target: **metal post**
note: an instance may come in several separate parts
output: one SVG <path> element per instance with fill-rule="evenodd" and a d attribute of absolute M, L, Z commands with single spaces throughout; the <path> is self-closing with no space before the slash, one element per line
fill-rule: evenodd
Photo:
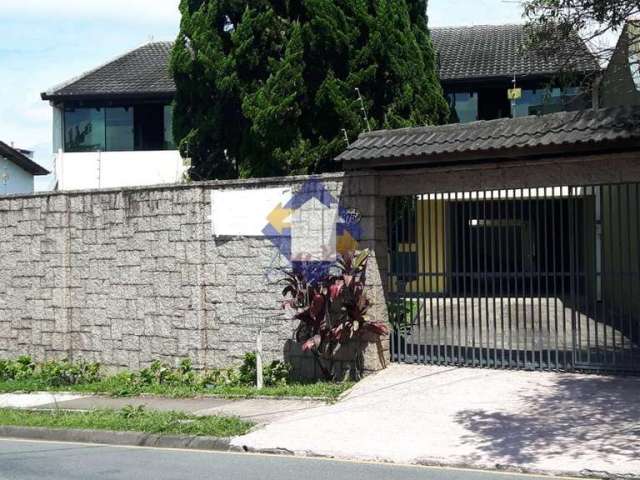
<path fill-rule="evenodd" d="M 256 386 L 258 390 L 262 389 L 264 385 L 263 376 L 263 371 L 262 348 L 262 328 L 260 328 L 257 335 L 256 344 Z"/>

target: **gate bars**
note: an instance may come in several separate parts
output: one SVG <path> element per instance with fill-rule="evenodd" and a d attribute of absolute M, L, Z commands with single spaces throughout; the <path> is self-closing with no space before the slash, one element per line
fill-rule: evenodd
<path fill-rule="evenodd" d="M 550 187 L 462 192 L 428 193 L 387 199 L 388 285 L 389 316 L 394 329 L 391 346 L 392 359 L 401 362 L 547 370 L 587 370 L 640 373 L 640 183 Z"/>

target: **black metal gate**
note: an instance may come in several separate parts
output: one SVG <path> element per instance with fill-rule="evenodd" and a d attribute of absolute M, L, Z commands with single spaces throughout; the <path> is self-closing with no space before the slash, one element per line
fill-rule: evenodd
<path fill-rule="evenodd" d="M 389 256 L 388 294 L 390 319 L 394 327 L 391 350 L 394 361 L 406 362 L 511 368 L 640 372 L 640 183 L 626 184 L 550 187 L 468 192 L 446 192 L 387 198 L 387 215 Z"/>

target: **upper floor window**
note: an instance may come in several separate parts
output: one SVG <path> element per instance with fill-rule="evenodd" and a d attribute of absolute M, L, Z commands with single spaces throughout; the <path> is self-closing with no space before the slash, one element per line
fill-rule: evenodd
<path fill-rule="evenodd" d="M 172 109 L 169 105 L 159 104 L 139 104 L 129 106 L 107 107 L 99 106 L 91 107 L 65 108 L 64 115 L 64 139 L 66 152 L 114 151 L 159 150 L 175 150 L 172 128 Z"/>
<path fill-rule="evenodd" d="M 478 120 L 478 94 L 474 92 L 453 92 L 447 94 L 447 96 L 452 113 L 452 122 L 457 123 L 466 123 Z"/>
<path fill-rule="evenodd" d="M 101 108 L 81 108 L 77 109 L 65 110 L 64 122 L 65 140 L 65 151 L 72 152 L 76 152 L 106 150 L 105 125 L 105 111 Z"/>
<path fill-rule="evenodd" d="M 518 117 L 533 115 L 538 115 L 563 111 L 579 110 L 589 107 L 587 100 L 578 87 L 560 88 L 523 89 L 521 98 L 517 100 L 514 107 L 512 107 L 512 117 Z"/>
<path fill-rule="evenodd" d="M 173 105 L 164 105 L 164 150 L 175 150 L 176 148 L 173 135 Z"/>
<path fill-rule="evenodd" d="M 134 147 L 134 111 L 133 107 L 121 107 L 117 108 L 105 108 L 105 135 L 106 139 L 105 148 L 106 151 L 131 151 Z"/>

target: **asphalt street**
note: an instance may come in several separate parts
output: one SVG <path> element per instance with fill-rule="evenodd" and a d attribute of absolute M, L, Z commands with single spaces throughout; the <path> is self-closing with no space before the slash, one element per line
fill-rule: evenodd
<path fill-rule="evenodd" d="M 153 448 L 118 447 L 82 444 L 25 441 L 0 439 L 0 480 L 36 480 L 145 479 L 162 480 L 187 478 L 191 480 L 201 479 L 284 480 L 361 480 L 415 480 L 419 479 L 442 480 L 550 480 L 545 477 L 466 470 L 348 462 L 296 457 L 161 449 Z"/>

